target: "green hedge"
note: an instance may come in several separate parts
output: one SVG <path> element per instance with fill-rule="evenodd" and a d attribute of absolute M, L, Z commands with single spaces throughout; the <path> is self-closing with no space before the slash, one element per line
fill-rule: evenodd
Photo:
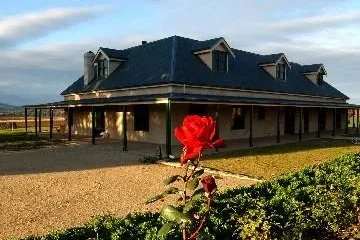
<path fill-rule="evenodd" d="M 220 193 L 214 201 L 212 213 L 200 239 L 339 239 L 348 238 L 347 234 L 356 238 L 356 230 L 349 233 L 348 229 L 357 229 L 350 227 L 357 224 L 359 207 L 360 187 L 360 154 L 346 155 L 321 165 L 308 168 L 281 176 L 276 179 L 248 187 L 240 187 Z M 27 239 L 125 239 L 157 239 L 156 233 L 162 225 L 162 221 L 157 213 L 137 213 L 124 218 L 117 218 L 110 216 L 97 217 L 85 226 L 71 229 L 41 237 L 31 237 Z M 179 231 L 171 233 L 166 239 L 180 239 Z M 193 210 L 194 212 L 203 208 L 202 204 L 198 201 Z"/>

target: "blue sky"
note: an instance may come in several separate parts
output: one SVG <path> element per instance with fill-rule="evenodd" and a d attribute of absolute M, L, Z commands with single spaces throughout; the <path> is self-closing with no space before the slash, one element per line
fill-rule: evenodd
<path fill-rule="evenodd" d="M 82 54 L 89 50 L 95 51 L 100 45 L 118 49 L 140 44 L 142 39 L 149 41 L 173 35 L 178 35 L 202 40 L 215 37 L 223 36 L 231 46 L 243 50 L 266 54 L 284 52 L 289 60 L 303 64 L 323 63 L 328 73 L 327 81 L 348 95 L 353 103 L 360 103 L 360 85 L 357 78 L 360 74 L 360 1 L 326 0 L 305 0 L 299 1 L 277 0 L 232 0 L 225 1 L 205 0 L 145 0 L 117 1 L 113 0 L 95 1 L 50 1 L 33 0 L 29 1 L 18 0 L 6 1 L 2 0 L 0 12 L 0 51 L 2 51 L 3 61 L 0 65 L 0 102 L 18 105 L 53 101 L 62 99 L 58 94 L 82 74 Z"/>

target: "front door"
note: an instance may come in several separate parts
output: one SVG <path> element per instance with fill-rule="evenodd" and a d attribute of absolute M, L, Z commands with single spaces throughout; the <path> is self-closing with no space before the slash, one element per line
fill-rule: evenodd
<path fill-rule="evenodd" d="M 304 111 L 304 132 L 307 133 L 309 132 L 309 109 L 305 108 Z"/>
<path fill-rule="evenodd" d="M 285 112 L 285 129 L 284 129 L 286 134 L 294 134 L 295 130 L 295 109 L 293 108 L 287 108 Z"/>
<path fill-rule="evenodd" d="M 95 113 L 95 136 L 100 136 L 100 133 L 105 131 L 105 117 L 104 110 L 102 109 L 97 109 L 97 111 Z"/>
<path fill-rule="evenodd" d="M 319 118 L 320 118 L 318 122 L 319 122 L 319 127 L 321 131 L 324 131 L 326 128 L 326 109 L 321 109 L 320 111 Z"/>

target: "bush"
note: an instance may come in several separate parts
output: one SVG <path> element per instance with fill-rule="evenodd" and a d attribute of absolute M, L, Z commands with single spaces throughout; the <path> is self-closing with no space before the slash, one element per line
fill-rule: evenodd
<path fill-rule="evenodd" d="M 356 238 L 357 230 L 353 226 L 357 224 L 360 192 L 360 154 L 346 155 L 318 166 L 309 167 L 300 171 L 287 174 L 272 180 L 248 187 L 241 187 L 222 192 L 214 199 L 212 211 L 210 218 L 199 239 L 342 239 L 351 235 Z M 42 237 L 30 237 L 26 239 L 87 239 L 91 238 L 108 239 L 158 239 L 156 234 L 163 224 L 157 213 L 138 213 L 122 218 L 107 216 L 97 217 L 84 227 L 70 229 Z M 172 232 L 166 239 L 180 239 L 180 232 Z M 197 211 L 203 207 L 200 200 L 195 205 L 193 211 Z M 346 229 L 355 229 L 354 232 L 347 233 Z"/>

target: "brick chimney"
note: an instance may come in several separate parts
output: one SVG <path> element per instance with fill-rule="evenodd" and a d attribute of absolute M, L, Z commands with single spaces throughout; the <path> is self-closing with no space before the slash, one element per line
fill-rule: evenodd
<path fill-rule="evenodd" d="M 93 79 L 95 75 L 95 71 L 94 67 L 92 63 L 95 57 L 95 54 L 91 51 L 84 53 L 84 86 L 87 86 L 92 79 Z"/>

